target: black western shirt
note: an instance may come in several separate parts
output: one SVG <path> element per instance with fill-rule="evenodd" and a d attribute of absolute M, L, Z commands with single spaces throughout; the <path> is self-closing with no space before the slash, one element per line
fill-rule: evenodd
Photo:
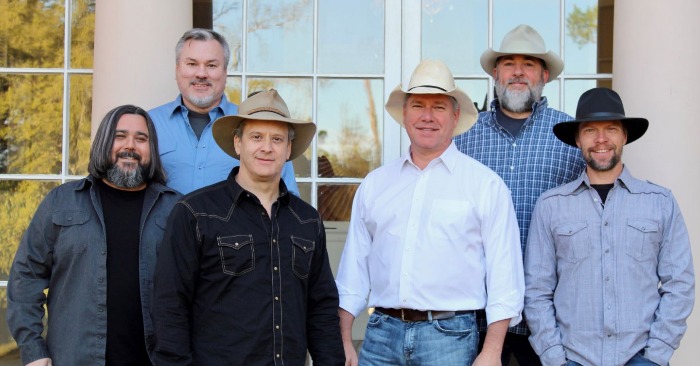
<path fill-rule="evenodd" d="M 324 226 L 317 211 L 299 198 L 288 193 L 284 183 L 280 181 L 280 198 L 273 204 L 270 217 L 256 197 L 235 182 L 236 166 L 227 180 L 195 191 L 178 202 L 170 215 L 159 254 L 154 281 L 154 304 L 153 313 L 156 336 L 156 365 L 271 365 L 304 366 L 307 348 L 316 365 L 344 365 L 344 356 L 339 327 L 337 290 L 328 260 Z"/>

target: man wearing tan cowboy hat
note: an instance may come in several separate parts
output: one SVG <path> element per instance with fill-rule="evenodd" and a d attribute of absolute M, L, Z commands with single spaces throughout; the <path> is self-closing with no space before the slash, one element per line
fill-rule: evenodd
<path fill-rule="evenodd" d="M 694 273 L 688 233 L 678 204 L 669 190 L 652 183 L 634 178 L 621 161 L 623 146 L 640 138 L 648 128 L 647 119 L 626 117 L 620 96 L 609 88 L 594 88 L 582 94 L 577 107 L 576 120 L 558 123 L 552 132 L 563 142 L 578 147 L 587 163 L 586 170 L 574 181 L 545 192 L 538 200 L 533 213 L 525 258 L 526 276 L 525 315 L 532 334 L 529 339 L 545 366 L 574 365 L 667 365 L 687 328 L 686 321 L 694 305 Z"/>
<path fill-rule="evenodd" d="M 315 365 L 343 365 L 345 359 L 339 330 L 338 296 L 328 259 L 324 227 L 317 210 L 289 192 L 280 177 L 285 162 L 302 154 L 312 141 L 316 128 L 314 123 L 291 118 L 286 104 L 275 89 L 251 95 L 240 106 L 238 115 L 219 118 L 214 124 L 213 134 L 221 149 L 240 161 L 240 166 L 233 169 L 227 180 L 189 194 L 175 206 L 169 218 L 162 246 L 159 253 L 154 283 L 154 318 L 156 337 L 155 355 L 157 365 L 239 365 L 254 366 L 281 365 L 304 366 L 308 349 Z"/>
<path fill-rule="evenodd" d="M 547 98 L 542 96 L 543 85 L 559 76 L 564 66 L 562 61 L 554 52 L 547 50 L 541 36 L 529 25 L 519 25 L 504 37 L 499 51 L 488 49 L 480 56 L 483 70 L 494 77 L 497 99 L 492 101 L 490 110 L 481 113 L 474 127 L 454 139 L 458 149 L 489 167 L 501 176 L 511 192 L 520 230 L 520 242 L 524 252 L 532 209 L 537 198 L 545 191 L 575 179 L 583 170 L 585 163 L 576 149 L 557 140 L 551 131 L 554 123 L 573 118 L 548 106 Z M 538 365 L 539 361 L 526 338 L 529 333 L 525 321 L 510 329 L 504 344 L 502 363 L 508 366 L 512 353 L 521 365 Z M 485 324 L 481 318 L 481 331 L 485 330 Z"/>
<path fill-rule="evenodd" d="M 387 100 L 386 110 L 407 131 L 411 144 L 407 155 L 369 173 L 355 195 L 349 230 L 336 281 L 340 295 L 341 330 L 347 358 L 346 365 L 358 365 L 358 357 L 350 342 L 353 319 L 369 306 L 373 308 L 359 358 L 360 365 L 499 365 L 502 343 L 509 323 L 516 324 L 520 321 L 524 286 L 517 224 L 509 192 L 501 179 L 491 170 L 456 149 L 451 137 L 468 130 L 477 118 L 476 109 L 468 95 L 455 86 L 452 74 L 442 61 L 425 60 L 416 67 L 407 88 L 396 87 Z M 475 311 L 485 308 L 489 326 L 489 334 L 482 352 L 477 356 L 478 332 Z"/>

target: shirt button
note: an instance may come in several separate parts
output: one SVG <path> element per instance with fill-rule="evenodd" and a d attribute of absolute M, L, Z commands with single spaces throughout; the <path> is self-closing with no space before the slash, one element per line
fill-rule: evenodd
<path fill-rule="evenodd" d="M 608 226 L 608 222 L 606 222 L 605 221 L 604 226 Z"/>
<path fill-rule="evenodd" d="M 101 276 L 99 279 L 98 277 L 98 282 L 101 283 L 103 282 L 103 278 Z"/>
<path fill-rule="evenodd" d="M 276 296 L 275 295 L 275 300 L 277 301 L 280 299 Z"/>
<path fill-rule="evenodd" d="M 273 267 L 273 270 L 276 271 L 278 270 L 278 267 L 274 266 L 276 267 Z"/>
<path fill-rule="evenodd" d="M 101 253 L 102 255 L 106 255 L 106 251 L 103 250 Z"/>
<path fill-rule="evenodd" d="M 104 309 L 100 308 L 99 307 L 98 312 L 100 312 L 100 313 L 104 311 Z"/>
<path fill-rule="evenodd" d="M 609 253 L 609 249 L 606 249 L 605 252 L 606 254 Z"/>
<path fill-rule="evenodd" d="M 280 358 L 280 354 L 276 354 L 276 357 L 279 358 Z"/>
<path fill-rule="evenodd" d="M 605 280 L 608 281 L 609 281 L 609 277 L 606 276 Z"/>
<path fill-rule="evenodd" d="M 279 325 L 276 325 L 275 327 L 276 329 L 280 329 Z"/>
<path fill-rule="evenodd" d="M 98 339 L 103 339 L 103 336 L 99 335 L 101 336 L 98 336 Z"/>
<path fill-rule="evenodd" d="M 272 242 L 275 243 L 276 243 L 276 239 L 273 239 Z"/>

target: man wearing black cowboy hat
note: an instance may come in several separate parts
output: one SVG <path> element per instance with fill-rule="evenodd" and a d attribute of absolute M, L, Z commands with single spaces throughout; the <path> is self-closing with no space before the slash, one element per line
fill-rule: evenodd
<path fill-rule="evenodd" d="M 649 182 L 634 178 L 621 161 L 623 146 L 641 137 L 648 128 L 647 119 L 626 117 L 620 96 L 609 88 L 594 88 L 582 94 L 577 109 L 576 120 L 558 123 L 552 131 L 563 142 L 578 147 L 587 163 L 586 171 L 576 180 L 546 192 L 539 198 L 533 213 L 525 260 L 525 278 L 526 282 L 525 313 L 531 332 L 530 341 L 544 365 L 667 365 L 687 328 L 686 321 L 694 305 L 694 272 L 687 229 L 677 203 L 669 190 Z"/>
<path fill-rule="evenodd" d="M 328 259 L 324 227 L 319 214 L 314 208 L 289 192 L 281 177 L 284 164 L 305 152 L 316 131 L 315 123 L 291 118 L 286 104 L 275 89 L 252 95 L 240 104 L 238 115 L 217 118 L 213 127 L 213 136 L 221 149 L 240 161 L 240 166 L 233 168 L 228 179 L 188 194 L 172 209 L 159 253 L 154 282 L 154 320 L 156 336 L 155 355 L 157 365 L 230 365 L 263 366 L 275 365 L 304 366 L 308 349 L 315 365 L 343 366 L 345 357 L 340 336 L 337 290 Z"/>

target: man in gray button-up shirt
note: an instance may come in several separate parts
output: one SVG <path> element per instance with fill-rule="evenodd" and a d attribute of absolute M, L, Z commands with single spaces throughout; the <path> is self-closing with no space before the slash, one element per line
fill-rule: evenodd
<path fill-rule="evenodd" d="M 553 130 L 556 136 L 567 144 L 579 147 L 587 164 L 586 170 L 577 180 L 546 192 L 539 198 L 534 211 L 525 256 L 525 315 L 532 334 L 529 340 L 544 365 L 667 365 L 687 328 L 686 321 L 694 305 L 694 272 L 687 229 L 677 203 L 669 190 L 652 183 L 634 178 L 621 162 L 622 146 L 639 138 L 647 131 L 647 119 L 626 117 L 619 95 L 610 89 L 596 88 L 583 93 L 579 101 L 576 120 L 556 124 Z"/>
<path fill-rule="evenodd" d="M 109 112 L 100 125 L 91 149 L 88 177 L 61 185 L 50 192 L 38 208 L 21 241 L 11 269 L 7 293 L 8 303 L 7 319 L 9 327 L 20 349 L 23 365 L 149 365 L 153 336 L 150 307 L 153 275 L 157 248 L 160 244 L 168 214 L 181 194 L 165 186 L 165 177 L 160 163 L 154 126 L 147 113 L 141 108 L 127 105 L 118 107 Z M 43 339 L 45 306 L 49 313 L 47 339 Z"/>

